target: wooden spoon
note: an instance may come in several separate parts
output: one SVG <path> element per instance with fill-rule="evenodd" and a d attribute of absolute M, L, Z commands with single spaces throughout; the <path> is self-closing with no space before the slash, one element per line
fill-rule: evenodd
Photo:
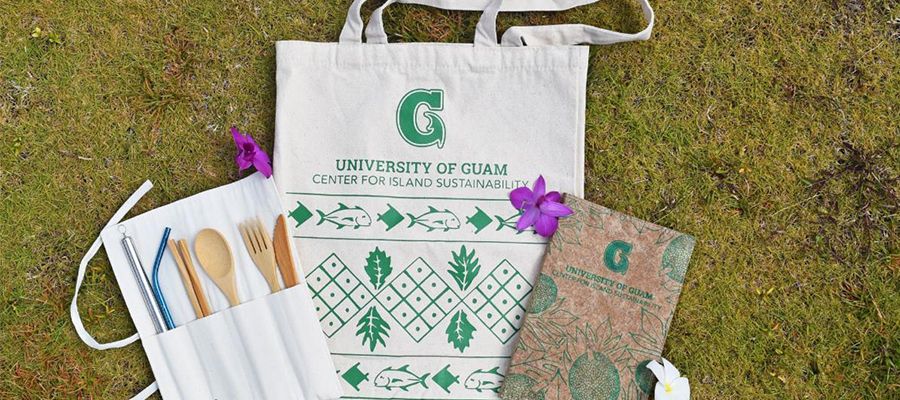
<path fill-rule="evenodd" d="M 234 265 L 232 253 L 229 245 L 226 239 L 217 231 L 213 229 L 203 229 L 195 236 L 194 249 L 195 253 L 203 269 L 225 295 L 233 307 L 241 303 L 237 291 L 236 282 L 234 272 Z"/>

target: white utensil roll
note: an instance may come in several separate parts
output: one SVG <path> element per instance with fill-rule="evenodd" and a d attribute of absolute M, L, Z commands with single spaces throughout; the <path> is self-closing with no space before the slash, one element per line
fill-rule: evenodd
<path fill-rule="evenodd" d="M 238 229 L 238 222 L 259 217 L 268 232 L 273 232 L 276 217 L 283 211 L 274 182 L 257 173 L 239 181 L 189 197 L 120 222 L 121 218 L 152 186 L 148 181 L 133 195 L 106 226 L 81 263 L 71 308 L 72 320 L 80 337 L 91 347 L 101 349 L 121 347 L 140 339 L 157 381 L 134 398 L 149 397 L 157 388 L 165 399 L 336 399 L 342 394 L 310 294 L 305 283 L 271 294 L 268 285 L 246 251 Z M 214 314 L 200 319 L 196 317 L 173 257 L 167 249 L 160 267 L 159 283 L 177 328 L 157 334 L 120 243 L 122 226 L 134 242 L 148 277 L 165 226 L 173 228 L 171 239 L 187 239 L 199 278 Z M 103 244 L 106 251 L 130 315 L 137 329 L 136 334 L 124 340 L 105 344 L 97 342 L 84 328 L 77 306 L 77 297 L 89 261 Z M 194 234 L 205 228 L 212 228 L 222 233 L 229 243 L 235 262 L 235 272 L 241 304 L 232 308 L 225 297 L 203 270 L 193 251 Z"/>
<path fill-rule="evenodd" d="M 510 190 L 544 175 L 551 189 L 581 194 L 583 189 L 585 90 L 589 48 L 575 44 L 605 44 L 649 38 L 654 13 L 646 1 L 639 0 L 648 26 L 637 34 L 626 34 L 580 25 L 511 28 L 499 43 L 494 25 L 498 11 L 563 10 L 592 1 L 401 0 L 450 9 L 484 10 L 472 44 L 416 43 L 388 44 L 381 17 L 384 9 L 397 1 L 389 0 L 374 12 L 366 28 L 359 13 L 364 0 L 353 1 L 338 43 L 277 41 L 277 85 L 274 178 L 298 232 L 296 242 L 319 316 L 347 399 L 496 399 L 547 240 L 515 229 L 517 213 L 506 198 Z"/>

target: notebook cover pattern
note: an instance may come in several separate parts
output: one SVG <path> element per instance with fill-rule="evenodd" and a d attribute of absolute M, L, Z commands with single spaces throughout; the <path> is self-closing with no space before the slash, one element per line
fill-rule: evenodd
<path fill-rule="evenodd" d="M 540 275 L 535 287 L 503 387 L 500 397 L 513 400 L 564 399 L 589 400 L 646 399 L 653 390 L 654 378 L 645 365 L 651 360 L 659 360 L 680 293 L 695 241 L 692 237 L 592 203 L 567 193 L 565 201 L 574 211 L 573 216 L 560 220 L 560 227 L 548 245 Z"/>

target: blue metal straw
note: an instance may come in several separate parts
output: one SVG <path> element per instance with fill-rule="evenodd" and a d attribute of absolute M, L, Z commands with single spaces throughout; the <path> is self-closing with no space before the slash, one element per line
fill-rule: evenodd
<path fill-rule="evenodd" d="M 164 252 L 171 230 L 172 228 L 166 227 L 154 262 L 152 274 L 152 281 L 153 291 L 165 322 L 167 329 L 173 329 L 175 326 L 161 290 L 158 277 L 159 269 Z"/>

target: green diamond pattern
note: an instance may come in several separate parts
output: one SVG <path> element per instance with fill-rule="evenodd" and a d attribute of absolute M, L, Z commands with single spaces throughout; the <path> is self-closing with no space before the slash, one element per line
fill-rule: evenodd
<path fill-rule="evenodd" d="M 448 284 L 421 258 L 418 258 L 401 273 L 377 295 L 377 300 L 416 342 L 420 341 L 440 323 L 455 306 L 459 304 L 460 299 L 450 288 Z"/>
<path fill-rule="evenodd" d="M 524 318 L 526 302 L 532 288 L 528 281 L 505 259 L 462 300 L 465 305 L 473 311 L 479 320 L 487 326 L 492 333 L 504 344 L 508 342 L 520 328 Z"/>
<path fill-rule="evenodd" d="M 307 275 L 307 282 L 313 296 L 313 301 L 325 334 L 330 338 L 346 324 L 364 307 L 373 299 L 372 294 L 335 254 L 332 254 Z"/>
<path fill-rule="evenodd" d="M 461 304 L 465 304 L 499 341 L 505 344 L 518 332 L 523 321 L 527 300 L 533 288 L 523 276 L 508 261 L 503 260 L 476 286 L 461 298 L 432 267 L 421 258 L 415 260 L 375 295 L 357 278 L 337 255 L 332 254 L 306 276 L 313 297 L 313 301 L 325 334 L 330 338 L 347 324 L 375 298 L 415 341 L 419 342 L 432 331 Z"/>

